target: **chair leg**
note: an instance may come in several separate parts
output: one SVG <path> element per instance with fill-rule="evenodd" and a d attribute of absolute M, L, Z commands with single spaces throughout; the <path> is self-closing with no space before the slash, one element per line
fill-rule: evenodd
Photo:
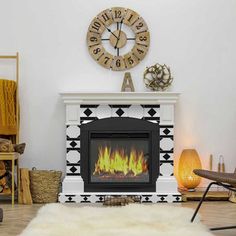
<path fill-rule="evenodd" d="M 3 211 L 1 207 L 0 209 L 0 222 L 4 221 L 3 220 Z"/>
<path fill-rule="evenodd" d="M 211 231 L 221 230 L 230 229 L 235 229 L 236 228 L 236 224 L 235 226 L 228 226 L 222 227 L 210 228 Z"/>
<path fill-rule="evenodd" d="M 217 184 L 217 182 L 211 182 L 208 186 L 203 195 L 194 213 L 191 219 L 191 222 L 193 222 L 202 204 L 210 188 L 213 184 Z"/>

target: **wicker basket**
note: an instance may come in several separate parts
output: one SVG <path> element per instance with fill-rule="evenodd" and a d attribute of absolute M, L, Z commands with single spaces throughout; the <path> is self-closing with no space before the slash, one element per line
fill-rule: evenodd
<path fill-rule="evenodd" d="M 57 202 L 58 198 L 59 189 L 60 185 L 62 172 L 60 171 L 37 170 L 36 170 L 32 170 L 31 172 L 30 170 L 30 187 L 31 191 L 32 199 L 34 203 L 50 203 Z"/>

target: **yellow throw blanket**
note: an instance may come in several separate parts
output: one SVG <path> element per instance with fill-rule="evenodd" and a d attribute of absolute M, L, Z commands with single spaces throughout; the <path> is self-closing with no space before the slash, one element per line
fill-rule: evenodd
<path fill-rule="evenodd" d="M 16 82 L 11 80 L 0 79 L 0 134 L 5 135 L 13 135 L 17 133 L 16 111 Z"/>

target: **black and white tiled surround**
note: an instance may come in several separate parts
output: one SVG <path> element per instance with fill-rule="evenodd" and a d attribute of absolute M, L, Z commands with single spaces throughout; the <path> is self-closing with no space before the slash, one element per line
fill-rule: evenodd
<path fill-rule="evenodd" d="M 63 183 L 62 192 L 59 196 L 59 201 L 63 203 L 100 203 L 104 200 L 105 196 L 120 195 L 139 195 L 142 202 L 146 203 L 171 202 L 177 202 L 181 201 L 181 196 L 177 189 L 177 184 L 173 172 L 174 132 L 174 105 L 179 95 L 175 93 L 149 93 L 74 93 L 65 93 L 61 94 L 66 106 L 66 175 Z M 88 123 L 97 119 L 107 118 L 108 117 L 130 117 L 147 120 L 147 121 L 159 123 L 160 127 L 160 176 L 157 181 L 155 193 L 88 193 L 83 191 L 83 181 L 80 175 L 80 124 Z"/>

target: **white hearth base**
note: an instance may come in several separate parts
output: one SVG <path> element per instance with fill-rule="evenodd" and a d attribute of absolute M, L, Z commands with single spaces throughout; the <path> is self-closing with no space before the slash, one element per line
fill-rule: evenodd
<path fill-rule="evenodd" d="M 161 177 L 157 179 L 156 186 L 157 192 L 84 192 L 84 186 L 83 181 L 81 177 L 71 177 L 67 176 L 64 180 L 62 185 L 63 191 L 59 195 L 59 201 L 62 203 L 101 203 L 106 197 L 118 195 L 126 196 L 131 195 L 140 196 L 142 202 L 150 202 L 154 203 L 165 202 L 181 202 L 181 194 L 177 190 L 177 183 L 175 177 Z"/>
<path fill-rule="evenodd" d="M 182 201 L 181 196 L 178 192 L 178 194 L 159 194 L 151 192 L 143 193 L 136 192 L 132 193 L 119 193 L 114 192 L 110 193 L 93 193 L 73 194 L 67 194 L 61 193 L 59 196 L 59 202 L 62 203 L 94 203 L 94 204 L 98 203 L 102 204 L 107 197 L 122 196 L 136 196 L 140 197 L 141 204 L 142 203 L 179 203 Z"/>

